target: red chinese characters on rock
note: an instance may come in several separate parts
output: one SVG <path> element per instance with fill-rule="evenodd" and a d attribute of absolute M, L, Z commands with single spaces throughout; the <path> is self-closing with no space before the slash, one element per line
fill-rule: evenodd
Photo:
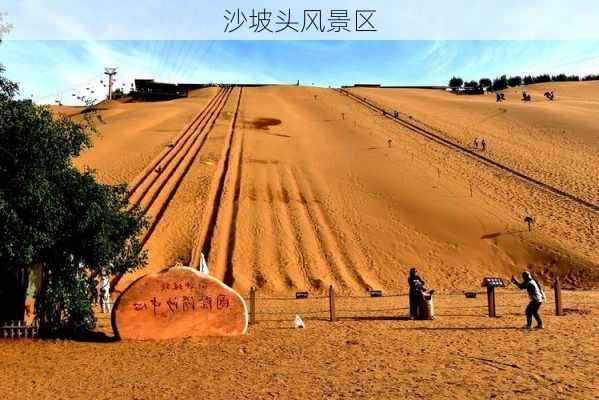
<path fill-rule="evenodd" d="M 122 293 L 115 304 L 113 315 L 113 328 L 122 339 L 160 339 L 195 336 L 225 336 L 242 334 L 246 332 L 248 320 L 247 308 L 243 298 L 235 291 L 217 279 L 187 267 L 174 267 L 159 273 L 146 275 L 135 282 Z"/>
<path fill-rule="evenodd" d="M 156 297 L 152 297 L 149 301 L 141 303 L 133 303 L 132 308 L 138 312 L 147 311 L 151 308 L 155 317 L 157 315 L 157 311 L 163 303 L 166 305 L 170 313 L 196 311 L 196 299 L 199 306 L 197 310 L 217 311 L 229 308 L 229 296 L 225 294 L 220 294 L 216 296 L 216 302 L 213 302 L 213 296 L 201 296 L 198 300 L 193 296 L 169 297 L 161 301 Z M 214 303 L 217 306 L 213 307 Z"/>
<path fill-rule="evenodd" d="M 181 282 L 162 282 L 160 288 L 160 292 L 173 291 L 193 291 L 196 289 L 196 285 L 190 281 L 183 281 Z M 199 285 L 198 287 L 201 289 L 205 289 L 207 285 Z"/>

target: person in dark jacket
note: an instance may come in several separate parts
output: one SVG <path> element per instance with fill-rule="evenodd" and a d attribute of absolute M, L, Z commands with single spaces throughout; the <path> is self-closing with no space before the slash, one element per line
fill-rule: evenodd
<path fill-rule="evenodd" d="M 526 329 L 532 329 L 532 322 L 533 316 L 537 323 L 536 329 L 543 329 L 543 324 L 539 312 L 540 307 L 545 300 L 545 295 L 540 285 L 532 276 L 529 272 L 522 272 L 523 282 L 519 283 L 513 275 L 511 281 L 522 290 L 526 289 L 530 299 L 530 301 L 525 310 L 526 318 Z"/>
<path fill-rule="evenodd" d="M 419 319 L 421 316 L 421 304 L 422 292 L 424 289 L 424 282 L 422 278 L 417 274 L 416 268 L 411 268 L 408 276 L 409 290 L 410 315 L 410 319 Z"/>

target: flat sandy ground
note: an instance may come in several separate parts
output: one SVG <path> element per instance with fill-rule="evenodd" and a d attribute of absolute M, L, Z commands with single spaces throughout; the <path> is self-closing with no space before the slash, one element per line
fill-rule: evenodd
<path fill-rule="evenodd" d="M 491 319 L 485 316 L 486 295 L 471 300 L 460 296 L 440 296 L 435 299 L 438 317 L 435 321 L 405 321 L 406 298 L 352 299 L 337 299 L 339 322 L 332 324 L 326 321 L 327 299 L 314 299 L 287 302 L 258 300 L 258 322 L 244 337 L 191 339 L 159 342 L 122 342 L 102 343 L 63 341 L 16 341 L 0 340 L 0 386 L 6 399 L 289 399 L 311 399 L 366 398 L 389 399 L 415 398 L 450 399 L 594 399 L 599 392 L 599 295 L 595 292 L 563 292 L 568 315 L 561 317 L 552 316 L 553 304 L 542 307 L 546 330 L 529 332 L 523 329 L 522 309 L 527 300 L 525 294 L 500 291 L 497 298 L 499 318 Z M 291 330 L 291 320 L 295 311 L 306 317 L 306 329 Z M 400 308 L 391 312 L 356 312 L 362 310 Z"/>

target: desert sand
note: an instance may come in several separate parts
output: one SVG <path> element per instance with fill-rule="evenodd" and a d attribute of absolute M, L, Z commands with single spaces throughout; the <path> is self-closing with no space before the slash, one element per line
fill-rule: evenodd
<path fill-rule="evenodd" d="M 529 269 L 547 284 L 558 275 L 567 289 L 599 287 L 598 213 L 423 137 L 334 90 L 314 87 L 269 86 L 202 89 L 187 99 L 152 103 L 106 104 L 95 146 L 75 161 L 78 167 L 95 169 L 100 180 L 109 183 L 127 182 L 132 190 L 131 203 L 144 208 L 153 226 L 143 236 L 150 260 L 146 268 L 116 280 L 115 299 L 135 278 L 179 264 L 198 266 L 201 251 L 207 255 L 210 272 L 246 296 L 254 285 L 260 298 L 289 297 L 301 289 L 322 297 L 330 285 L 335 287 L 340 320 L 334 324 L 327 322 L 327 299 L 315 298 L 304 303 L 275 300 L 258 300 L 258 321 L 245 337 L 147 342 L 83 343 L 67 342 L 0 343 L 8 361 L 3 365 L 1 383 L 20 398 L 47 397 L 82 398 L 194 398 L 199 394 L 213 398 L 595 398 L 598 390 L 597 292 L 569 291 L 564 295 L 567 316 L 553 317 L 551 300 L 543 309 L 548 329 L 537 333 L 521 330 L 526 294 L 500 289 L 498 319 L 486 318 L 485 295 L 469 301 L 463 297 L 462 290 L 479 290 L 483 276 L 509 277 Z M 497 104 L 493 96 L 457 96 L 437 90 L 393 89 L 350 89 L 419 125 L 466 147 L 477 137 L 485 138 L 488 147 L 485 156 L 593 204 L 599 203 L 597 176 L 599 141 L 595 127 L 599 109 L 597 82 L 525 87 L 534 96 L 531 103 L 520 102 L 520 90 L 505 91 L 509 101 Z M 406 295 L 379 299 L 364 298 L 367 288 L 381 289 L 386 294 L 405 294 L 407 271 L 416 265 L 429 287 L 438 291 L 436 321 L 406 321 Z M 304 331 L 291 330 L 291 320 L 296 312 L 308 320 Z M 532 214 L 538 223 L 530 233 L 522 219 Z M 547 89 L 556 91 L 556 102 L 541 99 Z M 111 336 L 109 321 L 102 319 L 100 327 Z"/>
<path fill-rule="evenodd" d="M 342 293 L 362 293 L 369 287 L 396 290 L 404 288 L 407 269 L 414 264 L 426 276 L 429 286 L 442 291 L 462 290 L 479 284 L 484 275 L 508 276 L 528 268 L 548 279 L 559 274 L 568 287 L 594 287 L 597 283 L 597 213 L 533 187 L 508 175 L 421 137 L 333 90 L 290 86 L 271 86 L 236 89 L 216 97 L 217 88 L 197 91 L 193 98 L 162 103 L 118 104 L 107 111 L 95 147 L 84 153 L 76 163 L 96 169 L 101 180 L 112 183 L 122 181 L 142 185 L 132 194 L 132 202 L 140 204 L 157 223 L 145 242 L 151 259 L 146 269 L 122 278 L 118 291 L 140 275 L 176 264 L 195 264 L 203 247 L 214 275 L 245 294 L 252 285 L 267 293 L 288 294 L 301 289 L 321 294 L 332 284 Z M 548 88 L 530 86 L 533 102 L 525 105 L 510 92 L 506 103 L 496 104 L 492 96 L 457 96 L 436 90 L 351 89 L 410 116 L 413 120 L 467 145 L 474 136 L 485 137 L 488 144 L 487 156 L 596 204 L 598 188 L 593 180 L 599 143 L 591 127 L 599 109 L 593 82 L 555 86 L 556 102 L 542 101 L 539 94 Z M 206 122 L 187 133 L 189 142 L 174 148 L 164 148 L 204 106 Z M 163 173 L 152 173 L 153 161 L 172 151 Z M 150 123 L 137 120 L 151 113 L 153 124 L 164 122 L 168 134 L 157 134 Z M 523 219 L 528 213 L 536 217 L 536 228 L 529 233 Z M 166 117 L 180 108 L 188 112 L 187 118 Z M 548 120 L 561 130 L 548 130 Z M 231 129 L 236 108 L 235 130 Z"/>
<path fill-rule="evenodd" d="M 0 341 L 3 362 L 0 366 L 0 384 L 8 399 L 195 399 L 200 397 L 215 399 L 399 399 L 410 398 L 457 399 L 594 399 L 599 391 L 597 339 L 599 298 L 596 292 L 563 292 L 568 314 L 562 317 L 551 316 L 551 304 L 541 308 L 547 329 L 531 332 L 521 329 L 523 323 L 522 310 L 527 295 L 501 291 L 498 295 L 498 318 L 492 319 L 485 316 L 485 296 L 467 300 L 462 296 L 441 296 L 436 299 L 438 319 L 434 321 L 411 321 L 403 319 L 406 313 L 406 298 L 391 298 L 338 300 L 338 308 L 354 311 L 339 313 L 339 321 L 334 324 L 321 320 L 327 313 L 310 315 L 310 311 L 326 310 L 326 300 L 319 299 L 288 302 L 258 300 L 258 311 L 265 313 L 282 312 L 277 315 L 259 315 L 258 324 L 251 326 L 247 336 L 220 338 L 196 338 L 160 341 L 126 341 L 102 343 L 63 341 Z M 291 320 L 296 311 L 306 318 L 306 329 L 298 330 L 291 329 Z M 389 312 L 355 312 L 360 310 L 381 308 L 394 310 Z M 101 324 L 108 326 L 106 319 L 100 319 Z"/>

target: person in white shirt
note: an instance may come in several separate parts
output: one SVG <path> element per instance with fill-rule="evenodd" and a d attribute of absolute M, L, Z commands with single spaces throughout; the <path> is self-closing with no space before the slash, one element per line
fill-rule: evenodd
<path fill-rule="evenodd" d="M 100 304 L 102 313 L 110 313 L 110 282 L 107 274 L 102 274 L 100 285 Z"/>
<path fill-rule="evenodd" d="M 530 301 L 525 310 L 526 318 L 526 329 L 532 329 L 532 322 L 533 316 L 537 323 L 536 329 L 543 329 L 543 324 L 539 312 L 540 307 L 545 300 L 545 295 L 541 286 L 532 276 L 529 272 L 522 272 L 523 282 L 519 283 L 513 275 L 511 281 L 522 290 L 526 289 L 530 299 Z"/>

